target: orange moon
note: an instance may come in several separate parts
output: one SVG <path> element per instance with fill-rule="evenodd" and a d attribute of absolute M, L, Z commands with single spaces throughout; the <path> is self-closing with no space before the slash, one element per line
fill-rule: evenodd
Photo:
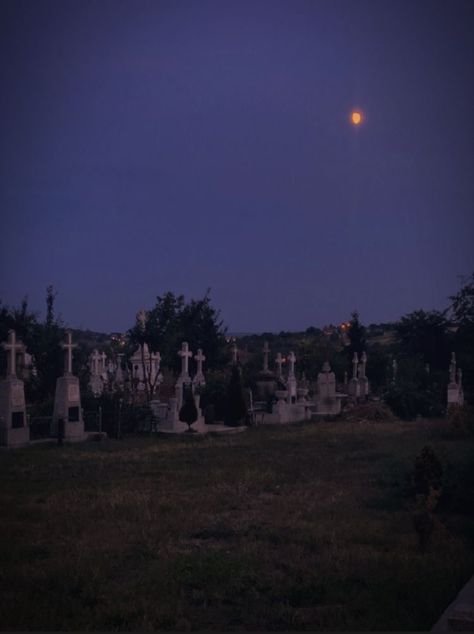
<path fill-rule="evenodd" d="M 351 122 L 355 125 L 357 126 L 358 125 L 362 122 L 362 114 L 358 111 L 353 111 L 351 114 Z"/>

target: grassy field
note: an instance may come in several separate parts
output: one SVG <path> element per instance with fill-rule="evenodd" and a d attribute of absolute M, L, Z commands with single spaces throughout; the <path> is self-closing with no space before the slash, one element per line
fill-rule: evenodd
<path fill-rule="evenodd" d="M 384 423 L 364 424 L 335 422 L 255 429 L 225 437 L 156 437 L 58 447 L 45 445 L 0 453 L 0 500 L 3 518 L 0 524 L 0 623 L 3 630 L 178 630 L 205 629 L 316 630 L 320 629 L 405 630 L 429 629 L 474 570 L 474 442 L 472 438 L 450 439 L 443 431 L 443 423 Z M 443 463 L 446 482 L 429 551 L 419 551 L 405 484 L 417 453 L 429 442 Z"/>

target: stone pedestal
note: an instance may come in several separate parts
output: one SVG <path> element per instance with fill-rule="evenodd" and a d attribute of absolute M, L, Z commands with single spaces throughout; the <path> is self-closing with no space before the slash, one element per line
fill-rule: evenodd
<path fill-rule="evenodd" d="M 54 405 L 53 420 L 56 429 L 58 420 L 63 419 L 65 424 L 64 427 L 64 440 L 69 442 L 84 440 L 87 435 L 84 431 L 84 422 L 82 417 L 82 413 L 80 395 L 79 379 L 72 375 L 66 375 L 57 379 Z"/>
<path fill-rule="evenodd" d="M 349 381 L 348 386 L 348 393 L 349 397 L 353 400 L 357 400 L 360 396 L 360 386 L 359 382 L 357 378 L 353 378 Z"/>
<path fill-rule="evenodd" d="M 447 396 L 447 401 L 448 405 L 455 405 L 462 406 L 464 403 L 464 397 L 462 388 L 459 384 L 455 382 L 448 383 Z"/>
<path fill-rule="evenodd" d="M 30 442 L 30 433 L 27 421 L 23 381 L 15 377 L 11 376 L 4 380 L 0 381 L 0 445 L 12 447 L 26 445 Z"/>

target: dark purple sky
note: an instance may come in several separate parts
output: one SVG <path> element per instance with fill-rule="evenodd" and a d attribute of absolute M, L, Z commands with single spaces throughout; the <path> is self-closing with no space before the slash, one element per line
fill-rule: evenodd
<path fill-rule="evenodd" d="M 27 293 L 31 308 L 43 310 L 46 285 L 53 284 L 58 292 L 57 307 L 68 325 L 118 331 L 132 326 L 137 309 L 152 307 L 155 297 L 167 290 L 198 298 L 211 286 L 213 302 L 232 331 L 289 330 L 344 320 L 357 307 L 364 323 L 393 320 L 414 309 L 444 308 L 460 283 L 458 277 L 474 270 L 474 2 L 470 0 L 291 0 L 283 1 L 131 0 L 2 0 L 0 20 L 0 210 L 0 299 L 13 306 Z M 365 125 L 357 129 L 347 123 L 351 109 L 356 105 L 366 113 Z"/>

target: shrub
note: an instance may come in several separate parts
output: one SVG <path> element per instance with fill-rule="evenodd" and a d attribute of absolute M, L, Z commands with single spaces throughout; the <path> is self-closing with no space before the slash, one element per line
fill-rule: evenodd
<path fill-rule="evenodd" d="M 196 407 L 193 392 L 192 394 L 192 389 L 188 388 L 185 393 L 184 399 L 184 403 L 179 412 L 179 420 L 188 424 L 188 431 L 191 431 L 191 425 L 197 420 L 198 416 L 197 408 Z"/>
<path fill-rule="evenodd" d="M 225 423 L 232 426 L 236 426 L 237 425 L 246 418 L 247 410 L 242 387 L 240 371 L 238 367 L 234 366 L 232 369 L 232 373 L 228 388 L 225 419 Z"/>

